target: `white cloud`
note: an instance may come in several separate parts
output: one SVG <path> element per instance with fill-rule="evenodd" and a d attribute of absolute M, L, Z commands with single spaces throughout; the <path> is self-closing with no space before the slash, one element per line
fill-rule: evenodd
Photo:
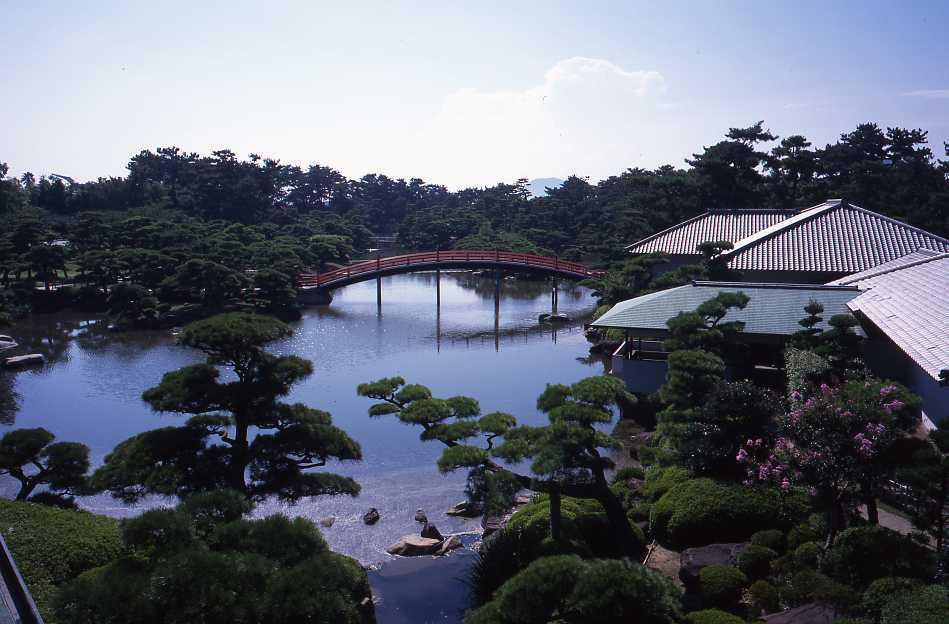
<path fill-rule="evenodd" d="M 657 117 L 669 117 L 671 107 L 661 99 L 667 88 L 664 77 L 656 71 L 630 71 L 604 59 L 573 57 L 559 61 L 545 72 L 541 83 L 521 90 L 459 89 L 446 97 L 439 112 L 417 133 L 399 147 L 399 154 L 389 155 L 390 165 L 383 168 L 406 176 L 424 170 L 427 178 L 453 187 L 490 184 L 519 177 L 565 176 L 574 173 L 595 178 L 616 173 L 628 166 L 651 165 L 674 158 L 681 161 L 681 154 L 668 154 L 662 148 Z"/>
<path fill-rule="evenodd" d="M 922 90 L 917 90 L 904 93 L 901 95 L 911 97 L 921 97 L 933 99 L 949 99 L 949 89 L 924 89 Z"/>

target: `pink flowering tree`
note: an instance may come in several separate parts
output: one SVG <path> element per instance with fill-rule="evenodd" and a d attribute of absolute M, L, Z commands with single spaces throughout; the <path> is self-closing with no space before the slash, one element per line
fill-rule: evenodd
<path fill-rule="evenodd" d="M 779 418 L 777 438 L 772 446 L 761 440 L 748 440 L 737 451 L 736 460 L 746 468 L 746 484 L 772 484 L 786 492 L 797 485 L 809 488 L 826 512 L 828 521 L 828 546 L 844 523 L 844 504 L 856 498 L 867 504 L 869 520 L 873 523 L 878 521 L 875 502 L 881 487 L 899 466 L 894 454 L 901 441 L 919 425 L 919 400 L 900 385 L 876 381 L 850 381 L 834 388 L 823 383 L 810 397 L 794 392 L 790 398 L 790 410 Z"/>

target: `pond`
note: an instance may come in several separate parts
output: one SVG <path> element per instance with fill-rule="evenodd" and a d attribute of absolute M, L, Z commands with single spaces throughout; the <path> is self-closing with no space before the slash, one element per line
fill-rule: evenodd
<path fill-rule="evenodd" d="M 443 512 L 464 497 L 464 473 L 440 475 L 434 463 L 442 450 L 440 443 L 419 441 L 419 429 L 401 424 L 393 416 L 370 419 L 366 412 L 372 401 L 355 395 L 358 383 L 394 375 L 429 386 L 436 396 L 468 395 L 479 399 L 483 412 L 507 411 L 526 424 L 540 424 L 545 418 L 535 410 L 535 401 L 547 383 L 568 383 L 603 372 L 602 362 L 589 359 L 583 325 L 596 306 L 588 289 L 561 283 L 559 307 L 572 321 L 562 326 L 538 325 L 538 315 L 550 311 L 550 284 L 544 280 L 508 279 L 503 282 L 499 316 L 495 332 L 493 277 L 464 272 L 441 273 L 441 307 L 436 310 L 434 272 L 384 277 L 382 313 L 377 309 L 375 281 L 356 284 L 337 291 L 332 305 L 307 308 L 292 337 L 269 346 L 274 353 L 299 355 L 314 361 L 315 374 L 294 388 L 289 398 L 332 413 L 335 423 L 360 442 L 365 460 L 326 468 L 355 478 L 362 486 L 360 497 L 324 497 L 289 506 L 263 503 L 256 514 L 283 513 L 317 519 L 335 516 L 335 524 L 321 529 L 332 548 L 370 565 L 390 559 L 384 549 L 403 535 L 419 531 L 413 515 L 422 508 L 444 534 L 479 530 L 480 519 L 452 519 Z M 139 399 L 143 390 L 158 383 L 163 373 L 201 359 L 198 352 L 176 345 L 172 332 L 111 333 L 103 322 L 74 316 L 37 316 L 11 329 L 26 351 L 45 353 L 49 362 L 42 368 L 20 372 L 11 380 L 20 404 L 12 427 L 46 427 L 62 441 L 80 441 L 90 446 L 95 465 L 121 440 L 144 430 L 181 422 L 182 416 L 154 413 Z M 115 516 L 136 515 L 144 505 L 131 507 L 104 495 L 82 499 L 84 509 Z M 374 527 L 363 524 L 362 516 L 369 507 L 378 508 L 382 518 Z M 13 491 L 10 483 L 4 483 L 7 496 Z"/>

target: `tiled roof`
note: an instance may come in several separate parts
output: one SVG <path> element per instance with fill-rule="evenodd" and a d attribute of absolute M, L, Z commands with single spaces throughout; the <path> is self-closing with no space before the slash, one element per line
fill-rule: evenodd
<path fill-rule="evenodd" d="M 873 268 L 846 276 L 827 283 L 830 285 L 857 285 L 862 282 L 876 276 L 912 266 L 921 262 L 926 262 L 936 256 L 942 255 L 940 253 L 927 249 L 918 249 L 918 250 L 896 259 L 879 265 Z"/>
<path fill-rule="evenodd" d="M 949 369 L 949 253 L 932 254 L 922 251 L 909 255 L 916 259 L 898 267 L 891 263 L 888 269 L 869 271 L 855 277 L 857 286 L 865 292 L 847 304 L 850 309 L 859 313 L 879 328 L 903 351 L 933 378 L 939 380 L 940 370 Z M 910 260 L 908 256 L 900 260 Z"/>
<path fill-rule="evenodd" d="M 949 240 L 937 236 L 896 220 L 839 200 L 829 200 L 735 242 L 735 249 L 726 253 L 731 268 L 739 270 L 784 271 L 807 271 L 849 273 L 867 270 L 904 256 L 920 248 L 930 249 L 939 252 L 949 252 Z"/>
<path fill-rule="evenodd" d="M 784 220 L 793 215 L 795 211 L 785 210 L 718 210 L 704 213 L 677 225 L 652 235 L 625 248 L 631 253 L 644 253 L 661 252 L 674 255 L 698 254 L 697 245 L 703 242 L 726 240 L 733 243 L 761 230 Z"/>
<path fill-rule="evenodd" d="M 803 308 L 813 299 L 824 305 L 823 322 L 818 326 L 826 330 L 828 321 L 833 315 L 848 313 L 846 303 L 861 293 L 855 286 L 771 284 L 696 281 L 691 284 L 640 296 L 617 304 L 591 325 L 595 326 L 647 331 L 653 334 L 667 330 L 666 321 L 680 312 L 694 310 L 700 304 L 721 292 L 744 292 L 750 299 L 744 310 L 730 310 L 723 321 L 745 321 L 745 334 L 790 335 L 802 329 L 798 321 L 807 315 Z"/>

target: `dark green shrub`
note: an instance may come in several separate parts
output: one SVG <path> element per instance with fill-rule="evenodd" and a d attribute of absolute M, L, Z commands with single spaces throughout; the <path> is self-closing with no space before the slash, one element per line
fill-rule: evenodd
<path fill-rule="evenodd" d="M 787 534 L 786 542 L 786 546 L 788 550 L 792 551 L 803 543 L 813 541 L 820 541 L 826 533 L 826 528 L 824 520 L 820 515 L 812 514 L 809 518 L 793 527 Z"/>
<path fill-rule="evenodd" d="M 725 610 L 735 610 L 741 598 L 743 588 L 748 585 L 748 579 L 743 572 L 734 566 L 722 565 L 710 565 L 701 570 L 699 576 L 699 586 L 704 605 Z"/>
<path fill-rule="evenodd" d="M 805 569 L 794 573 L 780 590 L 781 601 L 792 607 L 798 606 L 811 602 L 827 602 L 842 608 L 847 608 L 859 602 L 860 596 L 851 588 L 815 570 Z"/>
<path fill-rule="evenodd" d="M 538 559 L 502 585 L 490 602 L 466 614 L 464 624 L 503 624 L 544 623 L 552 620 L 593 624 L 612 624 L 616 622 L 648 622 L 652 624 L 672 624 L 679 621 L 679 591 L 667 578 L 643 566 L 619 560 L 583 560 L 575 556 L 557 556 Z"/>
<path fill-rule="evenodd" d="M 821 555 L 823 551 L 822 545 L 817 542 L 804 542 L 797 547 L 794 551 L 794 560 L 799 566 L 813 567 L 817 566 Z"/>
<path fill-rule="evenodd" d="M 933 552 L 919 545 L 909 537 L 880 526 L 864 526 L 845 530 L 838 535 L 833 545 L 822 558 L 822 570 L 832 578 L 861 590 L 866 589 L 873 580 L 888 576 L 898 576 L 922 579 L 932 578 L 935 565 Z"/>
<path fill-rule="evenodd" d="M 749 589 L 752 605 L 760 612 L 771 613 L 779 610 L 779 594 L 777 589 L 770 583 L 764 580 L 760 580 L 753 582 Z"/>
<path fill-rule="evenodd" d="M 304 622 L 360 624 L 372 615 L 367 600 L 370 595 L 366 572 L 356 561 L 329 551 L 316 526 L 308 520 L 277 515 L 257 520 L 242 520 L 228 496 L 207 498 L 173 509 L 153 510 L 123 523 L 122 538 L 133 553 L 88 572 L 63 585 L 55 600 L 54 609 L 60 622 L 74 624 L 181 622 L 201 622 L 205 624 L 229 624 L 240 621 L 285 624 Z M 193 523 L 200 523 L 211 532 L 203 537 Z"/>
<path fill-rule="evenodd" d="M 118 523 L 115 519 L 80 511 L 60 509 L 27 502 L 0 501 L 0 529 L 27 584 L 41 612 L 48 621 L 53 621 L 51 616 L 52 602 L 56 587 L 76 577 L 85 571 L 106 564 L 124 553 Z"/>
<path fill-rule="evenodd" d="M 944 624 L 949 621 L 949 588 L 938 585 L 931 585 L 917 590 L 896 595 L 881 611 L 881 624 Z"/>
<path fill-rule="evenodd" d="M 771 562 L 777 558 L 778 553 L 770 548 L 753 544 L 749 544 L 738 554 L 738 568 L 750 579 L 756 580 L 767 577 L 771 571 Z"/>
<path fill-rule="evenodd" d="M 543 556 L 575 554 L 587 558 L 598 556 L 608 557 L 617 555 L 610 533 L 607 519 L 601 505 L 593 500 L 563 497 L 561 502 L 562 542 L 554 543 L 550 538 L 549 529 L 550 513 L 548 496 L 544 495 L 517 511 L 508 523 L 505 529 L 489 537 L 483 544 L 472 577 L 473 592 L 477 605 L 487 602 L 502 584 L 535 560 Z M 641 529 L 634 525 L 633 530 L 644 549 L 646 541 Z"/>
<path fill-rule="evenodd" d="M 687 614 L 685 620 L 687 624 L 744 624 L 744 620 L 730 613 L 716 609 L 707 609 L 705 610 L 697 611 Z"/>
<path fill-rule="evenodd" d="M 627 466 L 615 472 L 612 478 L 612 482 L 615 483 L 629 480 L 630 479 L 645 479 L 645 470 L 639 466 Z"/>
<path fill-rule="evenodd" d="M 752 535 L 750 540 L 752 544 L 769 548 L 780 554 L 784 553 L 785 549 L 785 536 L 782 531 L 775 529 L 770 529 L 756 532 Z"/>
<path fill-rule="evenodd" d="M 685 481 L 673 487 L 653 505 L 650 520 L 651 534 L 661 542 L 674 548 L 684 548 L 722 542 L 737 542 L 746 540 L 754 533 L 764 529 L 778 529 L 785 525 L 784 508 L 778 494 L 772 490 L 751 489 L 738 484 L 717 482 L 707 478 Z"/>
<path fill-rule="evenodd" d="M 891 601 L 899 594 L 913 591 L 919 588 L 922 584 L 919 580 L 902 577 L 887 577 L 878 579 L 872 582 L 863 594 L 860 606 L 861 611 L 874 619 L 878 619 L 884 606 Z"/>
<path fill-rule="evenodd" d="M 639 492 L 648 500 L 655 501 L 660 498 L 673 487 L 689 480 L 689 473 L 683 468 L 679 466 L 671 466 L 665 467 L 657 466 L 653 466 L 645 471 L 645 482 Z"/>

